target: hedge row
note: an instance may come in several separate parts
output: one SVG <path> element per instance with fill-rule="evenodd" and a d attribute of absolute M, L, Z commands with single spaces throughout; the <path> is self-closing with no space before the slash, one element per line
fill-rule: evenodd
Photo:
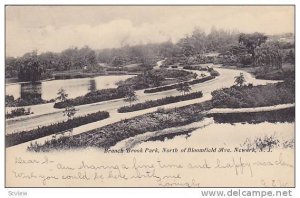
<path fill-rule="evenodd" d="M 77 127 L 83 125 L 101 120 L 105 119 L 109 117 L 109 113 L 105 111 L 99 111 L 99 112 L 88 114 L 85 116 L 76 117 L 67 121 L 65 121 L 41 127 L 27 131 L 23 131 L 16 133 L 6 135 L 5 139 L 6 141 L 6 147 L 8 147 L 20 144 L 26 142 L 30 141 L 46 136 L 54 134 Z"/>
<path fill-rule="evenodd" d="M 6 119 L 8 119 L 20 116 L 33 114 L 34 113 L 30 111 L 30 109 L 25 110 L 25 108 L 18 108 L 14 109 L 10 112 L 12 113 L 6 113 Z"/>
<path fill-rule="evenodd" d="M 144 93 L 153 93 L 165 91 L 169 90 L 176 89 L 180 83 L 175 84 L 171 85 L 170 85 L 158 87 L 157 88 L 149 89 L 145 90 Z M 187 82 L 189 85 L 192 85 L 204 82 L 215 78 L 214 76 L 209 76 L 199 79 L 194 80 Z"/>
<path fill-rule="evenodd" d="M 111 89 L 106 89 L 100 90 L 93 92 L 91 92 L 83 96 L 80 96 L 73 99 L 70 99 L 64 102 L 58 102 L 54 104 L 54 108 L 64 108 L 68 106 L 69 105 L 76 106 L 85 104 L 89 104 L 99 102 L 116 99 L 124 98 L 126 93 L 120 89 L 111 88 L 113 89 Z"/>
<path fill-rule="evenodd" d="M 82 148 L 92 147 L 103 148 L 109 148 L 114 145 L 118 142 L 131 137 L 151 131 L 155 131 L 162 130 L 168 128 L 182 126 L 195 122 L 202 120 L 206 114 L 202 112 L 211 109 L 211 104 L 210 100 L 205 102 L 199 103 L 177 108 L 145 114 L 129 119 L 122 120 L 118 122 L 104 126 L 99 128 L 75 135 L 71 137 L 66 136 L 56 139 L 50 140 L 42 144 L 34 144 L 27 148 L 29 151 L 38 152 L 48 152 L 52 150 L 58 150 Z"/>
<path fill-rule="evenodd" d="M 133 104 L 135 105 L 129 106 L 125 106 L 118 109 L 118 111 L 119 113 L 130 112 L 145 109 L 159 106 L 182 101 L 189 100 L 197 98 L 201 98 L 203 95 L 204 94 L 200 91 L 198 92 L 196 92 L 185 95 L 177 96 L 171 96 L 156 100 L 151 101 L 147 101 L 143 103 Z"/>
<path fill-rule="evenodd" d="M 183 69 L 192 70 L 205 71 L 209 70 L 205 67 L 197 66 L 184 66 Z"/>

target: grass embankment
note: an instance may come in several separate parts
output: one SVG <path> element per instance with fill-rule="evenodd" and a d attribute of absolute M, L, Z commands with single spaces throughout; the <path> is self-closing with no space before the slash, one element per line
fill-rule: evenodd
<path fill-rule="evenodd" d="M 42 145 L 37 144 L 29 146 L 28 150 L 32 151 L 41 152 L 39 151 L 46 152 L 52 150 L 70 149 L 79 148 L 91 147 L 108 148 L 114 145 L 118 142 L 133 136 L 147 132 L 160 130 L 168 128 L 186 125 L 194 122 L 202 120 L 204 117 L 203 111 L 211 109 L 211 104 L 212 103 L 208 102 L 201 103 L 190 105 L 184 107 L 167 110 L 161 110 L 156 112 L 143 115 L 130 119 L 123 120 L 100 128 L 82 133 L 71 137 L 62 137 L 58 139 L 49 140 Z"/>
<path fill-rule="evenodd" d="M 6 147 L 8 147 L 20 144 L 26 142 L 30 141 L 46 136 L 54 134 L 77 127 L 83 125 L 105 119 L 109 117 L 109 112 L 100 111 L 99 112 L 88 114 L 85 116 L 76 117 L 67 121 L 65 121 L 37 128 L 32 130 L 26 131 L 22 131 L 17 133 L 9 134 L 5 136 L 6 143 Z"/>
<path fill-rule="evenodd" d="M 120 113 L 131 112 L 149 108 L 155 107 L 168 104 L 174 103 L 182 101 L 190 100 L 198 98 L 200 98 L 204 95 L 203 94 L 200 90 L 200 92 L 196 92 L 184 95 L 176 96 L 171 96 L 156 100 L 147 101 L 143 103 L 139 103 L 129 106 L 125 106 L 118 109 L 119 114 Z"/>
<path fill-rule="evenodd" d="M 219 72 L 218 72 L 212 68 L 204 68 L 204 70 L 201 70 L 202 67 L 197 67 L 195 66 L 196 69 L 193 70 L 206 71 L 208 71 L 210 74 L 210 76 L 205 77 L 198 79 L 192 80 L 188 82 L 185 83 L 188 83 L 190 85 L 199 84 L 197 83 L 202 83 L 209 80 L 214 79 L 215 77 L 220 75 Z M 157 88 L 149 89 L 145 90 L 144 93 L 153 93 L 165 91 L 175 89 L 179 86 L 180 83 L 178 83 L 174 84 L 165 86 L 155 87 Z M 190 68 L 189 66 L 188 68 Z"/>
<path fill-rule="evenodd" d="M 180 83 L 178 83 L 174 84 L 165 86 L 157 87 L 158 88 L 148 89 L 143 92 L 145 93 L 153 93 L 165 91 L 175 89 L 177 89 Z M 216 77 L 210 76 L 205 77 L 200 79 L 193 80 L 188 82 L 185 82 L 190 85 L 192 85 L 202 83 L 215 78 Z"/>
<path fill-rule="evenodd" d="M 243 108 L 256 107 L 271 106 L 280 104 L 295 103 L 295 83 L 293 79 L 289 79 L 284 82 L 279 82 L 281 83 L 263 85 L 255 86 L 247 85 L 249 86 L 232 86 L 232 87 L 219 90 L 212 92 L 212 101 L 213 107 L 220 108 Z"/>

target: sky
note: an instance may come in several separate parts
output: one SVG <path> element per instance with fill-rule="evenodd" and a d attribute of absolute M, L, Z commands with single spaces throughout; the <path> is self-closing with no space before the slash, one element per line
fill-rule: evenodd
<path fill-rule="evenodd" d="M 246 33 L 257 32 L 261 32 L 267 34 L 277 34 L 290 32 L 294 32 L 294 6 L 6 6 L 6 56 L 22 56 L 24 53 L 36 50 L 40 53 L 48 51 L 59 52 L 70 47 L 79 47 L 88 46 L 94 49 L 112 48 L 130 45 L 162 42 L 170 40 L 175 43 L 181 38 L 192 32 L 195 27 L 199 27 L 208 33 L 212 27 L 221 28 L 228 30 L 235 30 Z"/>

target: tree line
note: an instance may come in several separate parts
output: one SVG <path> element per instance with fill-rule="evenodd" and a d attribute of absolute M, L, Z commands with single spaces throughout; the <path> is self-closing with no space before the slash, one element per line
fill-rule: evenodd
<path fill-rule="evenodd" d="M 131 64 L 138 64 L 146 69 L 152 69 L 157 61 L 165 58 L 165 65 L 172 65 L 178 63 L 185 65 L 216 62 L 226 65 L 249 66 L 260 66 L 267 70 L 273 67 L 281 69 L 281 62 L 294 63 L 295 59 L 294 47 L 294 43 L 285 42 L 274 36 L 268 36 L 261 33 L 244 34 L 239 32 L 213 28 L 207 33 L 199 28 L 195 28 L 193 32 L 180 39 L 175 43 L 170 41 L 131 46 L 128 45 L 118 48 L 95 50 L 88 47 L 78 48 L 69 48 L 59 53 L 49 52 L 42 53 L 38 55 L 36 51 L 24 54 L 22 57 L 6 57 L 6 78 L 17 77 L 21 81 L 32 81 L 32 82 L 51 77 L 53 71 L 85 70 L 92 72 L 98 71 L 102 69 L 101 63 L 111 67 L 121 67 Z M 206 56 L 206 53 L 217 53 L 216 57 L 212 57 Z"/>
<path fill-rule="evenodd" d="M 13 57 L 7 57 L 5 67 L 6 65 L 6 77 L 17 77 L 21 81 L 29 81 L 34 82 L 43 79 L 51 77 L 53 71 L 64 71 L 76 69 L 82 69 L 86 67 L 91 67 L 97 64 L 97 57 L 95 51 L 90 48 L 86 46 L 82 48 L 70 48 L 58 53 L 51 52 L 47 52 L 39 54 L 35 51 L 27 53 L 20 57 L 15 58 Z"/>

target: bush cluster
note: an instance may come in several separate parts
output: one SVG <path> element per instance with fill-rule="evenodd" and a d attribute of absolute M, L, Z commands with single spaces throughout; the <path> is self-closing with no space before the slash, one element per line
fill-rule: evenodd
<path fill-rule="evenodd" d="M 148 88 L 157 87 L 163 85 L 169 84 L 170 80 L 168 79 L 179 79 L 184 81 L 191 80 L 193 77 L 193 73 L 188 71 L 173 69 L 168 69 L 170 70 L 164 69 L 160 69 L 156 70 L 153 70 L 147 71 L 134 77 L 127 79 L 124 81 L 119 82 L 118 85 L 123 85 L 131 86 L 136 90 L 146 89 Z"/>
<path fill-rule="evenodd" d="M 25 142 L 34 140 L 39 138 L 57 133 L 77 127 L 83 125 L 105 119 L 109 117 L 109 113 L 104 111 L 99 111 L 99 112 L 88 114 L 85 116 L 76 117 L 67 121 L 65 121 L 41 127 L 27 131 L 23 131 L 11 134 L 6 135 L 5 139 L 6 141 L 6 147 L 8 147 L 20 144 Z"/>
<path fill-rule="evenodd" d="M 33 113 L 30 111 L 30 109 L 25 110 L 25 108 L 17 108 L 15 109 L 14 109 L 10 112 L 12 113 L 7 113 L 6 115 L 6 119 L 13 118 L 18 116 L 29 115 Z"/>
<path fill-rule="evenodd" d="M 50 102 L 54 102 L 54 100 L 53 99 L 48 101 L 46 100 L 44 100 L 39 97 L 27 97 L 23 99 L 24 98 L 19 98 L 15 100 L 13 96 L 11 95 L 6 95 L 5 98 L 5 103 L 7 107 L 11 107 L 26 106 L 33 105 L 42 104 Z"/>
<path fill-rule="evenodd" d="M 280 83 L 255 86 L 250 85 L 246 86 L 232 86 L 232 87 L 214 91 L 212 93 L 212 102 L 214 107 L 223 108 L 238 108 L 257 107 L 268 106 L 295 102 L 295 87 L 294 82 L 289 82 L 285 81 Z"/>
<path fill-rule="evenodd" d="M 184 95 L 176 96 L 171 96 L 156 100 L 148 101 L 141 103 L 135 104 L 131 106 L 125 106 L 118 109 L 119 114 L 120 113 L 136 111 L 149 108 L 155 107 L 172 103 L 174 103 L 182 101 L 189 100 L 202 97 L 203 95 L 204 94 L 200 91 L 198 92 L 196 92 Z"/>
<path fill-rule="evenodd" d="M 220 75 L 218 71 L 217 71 L 212 68 L 208 69 L 208 70 L 211 76 L 215 77 Z"/>

